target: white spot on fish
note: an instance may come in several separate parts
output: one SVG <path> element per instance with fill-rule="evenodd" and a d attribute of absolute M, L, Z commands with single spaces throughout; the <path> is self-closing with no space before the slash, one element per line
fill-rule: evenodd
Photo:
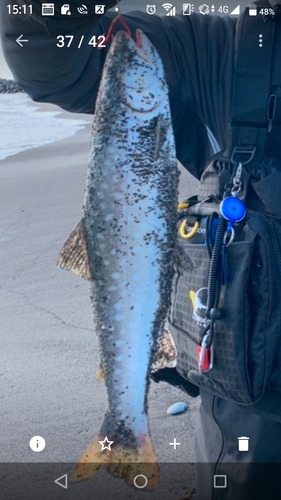
<path fill-rule="evenodd" d="M 131 281 L 138 282 L 142 282 L 143 278 L 143 275 L 140 273 L 136 273 L 134 274 L 133 274 L 131 279 L 133 280 Z"/>
<path fill-rule="evenodd" d="M 113 219 L 114 215 L 112 214 L 107 214 L 104 219 L 105 219 L 106 222 L 111 221 Z"/>
<path fill-rule="evenodd" d="M 97 239 L 100 240 L 104 240 L 104 233 L 97 233 L 96 236 Z"/>
<path fill-rule="evenodd" d="M 128 263 L 127 259 L 123 258 L 121 260 L 120 258 L 119 265 L 125 267 Z"/>
<path fill-rule="evenodd" d="M 113 183 L 116 183 L 120 180 L 120 176 L 118 175 L 113 175 L 111 179 Z"/>
<path fill-rule="evenodd" d="M 135 240 L 139 239 L 143 239 L 143 233 L 142 233 L 135 231 L 133 235 Z"/>
<path fill-rule="evenodd" d="M 116 291 L 117 290 L 117 286 L 116 285 L 112 285 L 108 287 L 108 290 L 111 291 Z"/>
<path fill-rule="evenodd" d="M 124 319 L 124 315 L 122 314 L 118 314 L 114 316 L 115 321 L 123 321 Z"/>
<path fill-rule="evenodd" d="M 123 357 L 123 356 L 124 355 L 120 354 L 116 356 L 115 357 L 115 361 L 120 362 L 118 361 L 122 361 Z"/>
<path fill-rule="evenodd" d="M 138 246 L 134 246 L 133 250 L 132 251 L 133 254 L 137 254 L 142 253 L 143 255 L 143 248 L 142 248 Z"/>
<path fill-rule="evenodd" d="M 108 260 L 104 260 L 103 262 L 104 266 L 108 267 L 110 265 L 110 261 Z"/>
<path fill-rule="evenodd" d="M 122 200 L 124 197 L 123 193 L 121 193 L 115 192 L 117 193 L 113 193 L 113 198 L 116 200 Z"/>
<path fill-rule="evenodd" d="M 121 274 L 117 272 L 111 274 L 111 278 L 115 280 L 119 280 L 121 278 Z"/>
<path fill-rule="evenodd" d="M 121 303 L 117 303 L 114 305 L 114 309 L 119 310 L 121 310 L 123 306 Z"/>

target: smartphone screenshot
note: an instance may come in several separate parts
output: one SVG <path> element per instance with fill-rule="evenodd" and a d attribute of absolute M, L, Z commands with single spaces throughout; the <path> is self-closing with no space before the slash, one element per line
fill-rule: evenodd
<path fill-rule="evenodd" d="M 274 299 L 266 301 L 275 282 L 266 274 L 261 249 L 271 255 L 257 228 L 255 235 L 245 229 L 249 206 L 241 194 L 246 185 L 242 171 L 245 156 L 254 162 L 261 143 L 232 145 L 229 123 L 241 128 L 253 106 L 251 131 L 260 120 L 252 94 L 266 86 L 265 118 L 268 136 L 267 148 L 279 147 L 274 134 L 277 126 L 279 87 L 259 74 L 272 74 L 275 62 L 267 68 L 266 57 L 279 41 L 279 11 L 270 3 L 261 4 L 211 2 L 108 1 L 106 5 L 84 0 L 72 2 L 4 1 L 1 6 L 0 85 L 0 251 L 1 263 L 0 308 L 1 312 L 0 387 L 0 497 L 4 500 L 146 500 L 227 500 L 278 499 L 281 458 L 277 443 L 281 434 L 281 405 L 278 411 L 278 369 L 273 373 L 270 367 L 277 365 L 278 341 L 273 346 L 274 330 L 263 318 L 275 315 Z M 235 38 L 240 16 L 248 17 L 250 44 L 263 55 L 247 65 L 244 59 L 233 69 L 242 51 Z M 225 228 L 215 271 L 216 293 L 201 278 L 213 264 L 220 226 Z M 227 162 L 212 159 L 230 147 L 234 169 L 229 179 L 220 167 Z M 251 91 L 232 95 L 241 75 L 251 81 Z M 265 200 L 259 183 L 261 204 L 279 198 L 276 190 Z M 276 23 L 275 34 L 269 42 L 268 27 Z M 269 290 L 260 291 L 266 281 Z"/>

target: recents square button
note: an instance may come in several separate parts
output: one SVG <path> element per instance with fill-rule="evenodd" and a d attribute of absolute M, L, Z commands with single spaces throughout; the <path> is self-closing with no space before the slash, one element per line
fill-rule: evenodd
<path fill-rule="evenodd" d="M 227 476 L 225 475 L 214 475 L 214 488 L 226 488 L 227 486 Z"/>

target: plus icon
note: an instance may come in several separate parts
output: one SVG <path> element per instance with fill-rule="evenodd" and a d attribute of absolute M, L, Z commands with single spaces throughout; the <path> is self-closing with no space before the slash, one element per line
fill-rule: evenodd
<path fill-rule="evenodd" d="M 178 443 L 177 444 L 176 439 L 175 437 L 174 440 L 171 444 L 170 442 L 169 445 L 173 445 L 174 449 L 175 451 L 178 444 L 179 445 L 182 443 Z"/>

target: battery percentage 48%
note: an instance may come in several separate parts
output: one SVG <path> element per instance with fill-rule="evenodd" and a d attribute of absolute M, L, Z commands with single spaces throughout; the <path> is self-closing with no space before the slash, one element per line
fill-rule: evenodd
<path fill-rule="evenodd" d="M 259 12 L 259 14 L 266 16 L 272 16 L 272 18 L 275 14 L 275 12 L 273 8 L 260 8 L 258 12 Z"/>
<path fill-rule="evenodd" d="M 74 35 L 61 35 L 57 36 L 57 47 L 61 48 L 66 47 L 70 47 L 74 40 Z M 95 48 L 106 48 L 106 46 L 105 42 L 106 38 L 104 35 L 96 36 L 94 35 L 87 44 L 92 46 Z M 83 34 L 78 41 L 77 47 L 79 48 L 81 47 L 83 43 L 87 43 Z"/>

